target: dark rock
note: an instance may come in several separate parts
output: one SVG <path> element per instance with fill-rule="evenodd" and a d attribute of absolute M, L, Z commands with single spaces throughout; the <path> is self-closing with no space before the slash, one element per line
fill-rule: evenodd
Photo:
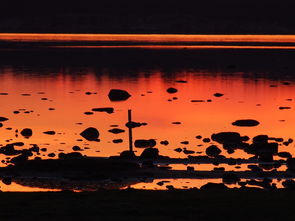
<path fill-rule="evenodd" d="M 150 147 L 150 148 L 155 146 L 156 145 L 156 141 L 153 139 L 146 140 L 144 139 L 138 139 L 137 141 L 136 139 L 134 143 L 135 147 L 142 148 L 146 148 Z"/>
<path fill-rule="evenodd" d="M 251 171 L 255 172 L 259 172 L 263 171 L 259 166 L 252 164 L 251 164 L 247 166 Z"/>
<path fill-rule="evenodd" d="M 29 158 L 27 154 L 21 154 L 11 159 L 10 162 L 15 165 L 19 165 L 25 163 L 28 159 Z"/>
<path fill-rule="evenodd" d="M 216 97 L 220 97 L 224 95 L 225 94 L 219 93 L 215 93 L 214 96 Z"/>
<path fill-rule="evenodd" d="M 47 150 L 47 148 L 42 148 L 40 149 L 42 152 L 46 152 Z"/>
<path fill-rule="evenodd" d="M 109 99 L 112 101 L 122 101 L 126 100 L 131 96 L 127 91 L 118 89 L 111 89 L 108 95 Z"/>
<path fill-rule="evenodd" d="M 19 114 L 21 112 L 19 111 L 13 111 L 14 114 Z"/>
<path fill-rule="evenodd" d="M 243 119 L 239 120 L 237 120 L 231 124 L 235 126 L 246 127 L 250 127 L 259 125 L 259 122 L 257 120 L 249 119 Z"/>
<path fill-rule="evenodd" d="M 238 143 L 242 142 L 243 139 L 242 138 L 239 133 L 235 132 L 219 132 L 221 133 L 212 134 L 211 137 L 212 140 L 217 142 L 221 144 L 228 143 Z"/>
<path fill-rule="evenodd" d="M 182 150 L 181 148 L 177 148 L 173 150 L 177 152 L 179 153 L 183 151 Z"/>
<path fill-rule="evenodd" d="M 213 171 L 220 172 L 224 172 L 225 170 L 225 168 L 223 167 L 217 167 L 213 168 Z"/>
<path fill-rule="evenodd" d="M 211 141 L 210 138 L 205 138 L 204 137 L 203 142 L 208 143 Z"/>
<path fill-rule="evenodd" d="M 260 143 L 268 143 L 269 138 L 268 135 L 258 135 L 254 137 L 253 138 L 253 143 L 257 144 Z"/>
<path fill-rule="evenodd" d="M 291 107 L 287 106 L 280 106 L 279 108 L 280 110 L 291 109 Z"/>
<path fill-rule="evenodd" d="M 20 132 L 22 136 L 25 136 L 23 137 L 28 138 L 32 136 L 32 129 L 28 128 L 23 129 L 21 132 Z"/>
<path fill-rule="evenodd" d="M 128 122 L 124 125 L 129 128 L 134 128 L 139 127 L 145 125 L 144 123 L 134 122 Z"/>
<path fill-rule="evenodd" d="M 78 146 L 73 146 L 72 149 L 74 151 L 81 151 L 82 149 Z"/>
<path fill-rule="evenodd" d="M 171 88 L 173 87 L 169 88 L 166 90 L 168 93 L 176 93 L 178 90 L 175 88 Z"/>
<path fill-rule="evenodd" d="M 166 146 L 170 143 L 166 140 L 162 141 L 159 143 Z"/>
<path fill-rule="evenodd" d="M 125 159 L 132 159 L 136 158 L 136 156 L 133 151 L 124 151 L 120 153 L 120 158 Z"/>
<path fill-rule="evenodd" d="M 181 122 L 172 122 L 172 124 L 181 124 Z"/>
<path fill-rule="evenodd" d="M 278 153 L 278 143 L 252 143 L 245 151 L 248 153 L 253 154 L 257 154 L 257 155 L 265 153 L 276 154 Z"/>
<path fill-rule="evenodd" d="M 260 153 L 258 156 L 258 161 L 263 162 L 273 162 L 273 154 L 271 153 L 267 153 L 263 152 L 265 153 Z"/>
<path fill-rule="evenodd" d="M 141 158 L 148 159 L 155 159 L 159 157 L 159 150 L 156 148 L 148 148 L 144 149 L 144 150 L 140 156 Z"/>
<path fill-rule="evenodd" d="M 230 184 L 234 184 L 240 181 L 240 179 L 236 174 L 232 173 L 225 173 L 222 177 L 222 179 L 223 183 Z"/>
<path fill-rule="evenodd" d="M 194 167 L 192 166 L 187 166 L 187 171 L 194 171 Z"/>
<path fill-rule="evenodd" d="M 174 82 L 179 83 L 187 83 L 187 81 L 185 80 L 177 80 Z"/>
<path fill-rule="evenodd" d="M 6 121 L 9 120 L 8 118 L 4 117 L 0 117 L 0 122 Z"/>
<path fill-rule="evenodd" d="M 189 141 L 183 141 L 179 143 L 184 144 L 186 145 L 189 144 Z"/>
<path fill-rule="evenodd" d="M 12 181 L 13 180 L 9 177 L 4 177 L 3 179 L 2 177 L 2 182 L 6 185 L 11 185 Z"/>
<path fill-rule="evenodd" d="M 195 152 L 196 151 L 188 150 L 185 148 L 183 148 L 183 153 L 186 154 L 194 154 Z"/>
<path fill-rule="evenodd" d="M 84 158 L 82 154 L 79 152 L 74 152 L 70 153 L 59 153 L 58 156 L 59 159 L 79 159 Z"/>
<path fill-rule="evenodd" d="M 111 141 L 114 143 L 122 143 L 123 141 L 123 139 L 115 139 Z"/>
<path fill-rule="evenodd" d="M 56 156 L 55 153 L 49 153 L 48 156 L 51 157 L 55 157 Z"/>
<path fill-rule="evenodd" d="M 34 146 L 30 148 L 29 151 L 39 153 L 40 151 L 40 149 L 38 145 L 34 144 L 32 145 Z"/>
<path fill-rule="evenodd" d="M 117 134 L 125 132 L 125 130 L 117 128 L 114 128 L 107 131 L 111 132 L 109 133 Z"/>
<path fill-rule="evenodd" d="M 205 102 L 205 100 L 191 100 L 191 102 L 195 103 L 196 102 Z"/>
<path fill-rule="evenodd" d="M 90 127 L 86 129 L 82 132 L 80 134 L 82 137 L 89 141 L 98 141 L 99 133 L 99 132 L 96 128 Z"/>
<path fill-rule="evenodd" d="M 57 133 L 54 131 L 46 131 L 42 133 L 45 133 L 43 134 L 51 135 L 55 135 Z"/>
<path fill-rule="evenodd" d="M 279 157 L 286 158 L 292 158 L 292 155 L 288 152 L 280 152 L 277 154 Z"/>
<path fill-rule="evenodd" d="M 107 107 L 103 108 L 93 108 L 92 111 L 99 112 L 105 112 L 109 114 L 110 114 L 114 112 L 114 108 L 110 107 Z"/>
<path fill-rule="evenodd" d="M 85 115 L 93 115 L 95 113 L 91 112 L 84 112 Z"/>
<path fill-rule="evenodd" d="M 17 146 L 24 146 L 24 143 L 22 142 L 15 142 L 10 145 Z"/>
<path fill-rule="evenodd" d="M 293 171 L 291 172 L 295 172 L 295 158 L 291 158 L 287 159 L 286 163 L 287 161 L 287 166 L 288 170 Z"/>
<path fill-rule="evenodd" d="M 175 190 L 175 187 L 172 185 L 168 185 L 165 187 L 169 190 Z"/>
<path fill-rule="evenodd" d="M 200 135 L 198 135 L 194 138 L 198 139 L 202 139 L 202 136 Z"/>
<path fill-rule="evenodd" d="M 211 157 L 215 157 L 219 155 L 221 152 L 221 151 L 216 145 L 213 145 L 209 146 L 206 150 L 206 154 Z"/>
<path fill-rule="evenodd" d="M 294 190 L 295 188 L 295 181 L 293 180 L 286 180 L 282 182 L 282 184 L 285 188 Z"/>
<path fill-rule="evenodd" d="M 12 144 L 7 144 L 7 145 L 0 148 L 0 153 L 1 153 L 7 156 L 11 156 L 20 154 L 21 152 L 20 150 L 16 150 L 14 149 L 14 145 Z"/>
<path fill-rule="evenodd" d="M 212 183 L 210 182 L 200 187 L 200 190 L 227 190 L 228 188 L 227 186 L 222 183 Z"/>

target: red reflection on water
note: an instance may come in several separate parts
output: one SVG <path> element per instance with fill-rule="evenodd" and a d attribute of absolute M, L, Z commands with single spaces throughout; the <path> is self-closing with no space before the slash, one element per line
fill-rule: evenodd
<path fill-rule="evenodd" d="M 294 99 L 295 83 L 285 84 L 279 81 L 273 81 L 265 79 L 244 79 L 240 72 L 232 75 L 199 71 L 184 71 L 176 73 L 174 77 L 165 77 L 163 72 L 156 70 L 146 73 L 144 71 L 133 78 L 113 77 L 108 74 L 110 70 L 103 70 L 99 73 L 91 69 L 82 69 L 83 75 L 74 75 L 74 70 L 64 69 L 51 75 L 33 75 L 25 70 L 18 70 L 7 68 L 1 70 L 0 81 L 1 92 L 7 92 L 9 95 L 0 95 L 0 100 L 2 104 L 0 115 L 9 118 L 1 129 L 0 137 L 3 145 L 6 143 L 21 141 L 25 142 L 26 147 L 30 144 L 36 144 L 49 150 L 42 156 L 46 158 L 48 153 L 71 152 L 73 146 L 77 145 L 84 149 L 83 154 L 90 156 L 105 156 L 116 155 L 124 150 L 128 149 L 127 132 L 117 135 L 107 132 L 114 124 L 127 131 L 125 124 L 127 120 L 127 110 L 132 108 L 134 121 L 149 123 L 149 125 L 134 129 L 134 139 L 156 139 L 160 154 L 172 157 L 187 157 L 182 153 L 177 153 L 173 150 L 178 147 L 183 147 L 199 152 L 204 156 L 206 147 L 210 145 L 196 139 L 195 136 L 210 137 L 212 133 L 224 131 L 236 131 L 251 137 L 260 134 L 267 134 L 274 137 L 293 138 L 295 128 Z M 132 95 L 126 102 L 111 102 L 107 95 L 111 88 L 117 88 L 126 90 Z M 79 136 L 79 133 L 88 127 L 96 127 L 100 132 L 100 142 L 88 142 Z M 261 124 L 256 127 L 241 128 L 230 125 L 236 119 L 257 119 Z M 92 115 L 85 115 L 84 112 L 99 107 L 114 107 L 114 114 L 96 113 Z M 21 136 L 15 137 L 14 130 L 23 128 L 33 128 L 33 136 L 27 140 Z M 222 150 L 222 154 L 236 158 L 250 157 L 240 150 L 231 155 Z M 288 151 L 295 155 L 294 144 L 287 146 L 280 146 L 280 151 Z M 170 87 L 178 88 L 178 92 L 174 94 L 167 94 L 166 89 Z M 57 134 L 52 136 L 41 133 L 53 129 Z M 114 144 L 111 140 L 121 138 L 125 141 L 120 144 Z M 22 110 L 17 114 L 13 114 L 13 111 L 21 109 L 33 111 L 27 114 Z M 162 140 L 168 140 L 170 145 L 166 146 L 158 144 Z M 286 110 L 279 110 L 279 106 L 290 106 L 293 108 Z M 222 97 L 213 96 L 215 92 L 224 93 Z M 97 92 L 97 94 L 85 95 L 86 91 Z M 188 145 L 180 144 L 183 140 L 189 141 Z M 140 154 L 143 150 L 136 148 L 136 154 Z M 176 80 L 184 80 L 188 83 L 177 83 Z M 191 100 L 204 100 L 205 102 L 191 102 Z M 171 123 L 176 121 L 182 123 L 178 125 Z M 20 94 L 29 94 L 32 96 L 24 96 Z M 209 98 L 213 102 L 206 102 Z M 6 130 L 9 126 L 13 130 Z M 52 107 L 56 110 L 48 110 Z M 79 121 L 83 125 L 77 125 Z M 11 139 L 7 142 L 3 141 Z"/>

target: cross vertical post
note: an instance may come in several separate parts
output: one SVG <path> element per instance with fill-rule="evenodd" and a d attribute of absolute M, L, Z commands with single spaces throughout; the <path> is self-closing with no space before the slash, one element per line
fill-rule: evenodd
<path fill-rule="evenodd" d="M 131 114 L 132 110 L 130 108 L 128 111 L 128 121 L 129 125 L 128 129 L 129 133 L 129 151 L 132 152 L 133 152 L 133 146 L 132 133 L 132 129 L 131 125 L 132 119 Z"/>

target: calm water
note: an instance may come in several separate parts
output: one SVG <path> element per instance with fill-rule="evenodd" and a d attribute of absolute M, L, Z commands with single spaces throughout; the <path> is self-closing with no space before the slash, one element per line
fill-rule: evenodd
<path fill-rule="evenodd" d="M 132 108 L 134 121 L 147 123 L 147 125 L 133 130 L 134 139 L 155 139 L 161 155 L 177 158 L 186 158 L 187 154 L 174 151 L 178 147 L 195 151 L 192 156 L 206 155 L 205 149 L 214 142 L 204 143 L 202 138 L 210 138 L 213 133 L 228 131 L 234 131 L 251 138 L 260 134 L 266 134 L 272 137 L 279 137 L 285 140 L 294 139 L 295 123 L 295 113 L 293 108 L 295 97 L 295 80 L 290 71 L 286 74 L 281 74 L 279 70 L 263 69 L 264 65 L 272 61 L 266 60 L 261 60 L 261 68 L 252 67 L 250 63 L 245 66 L 227 67 L 212 63 L 212 67 L 203 67 L 197 62 L 193 65 L 174 68 L 175 64 L 171 63 L 171 68 L 167 70 L 167 64 L 163 66 L 160 60 L 156 65 L 129 67 L 127 65 L 118 67 L 115 59 L 113 64 L 104 65 L 103 61 L 98 60 L 96 64 L 85 64 L 81 57 L 81 63 L 70 64 L 62 61 L 58 64 L 48 61 L 42 64 L 40 57 L 38 62 L 23 63 L 17 62 L 2 62 L 0 69 L 0 99 L 1 105 L 0 116 L 10 118 L 2 124 L 0 136 L 2 145 L 14 142 L 24 142 L 26 148 L 31 144 L 38 144 L 40 148 L 48 148 L 40 156 L 45 159 L 49 153 L 72 152 L 72 146 L 82 147 L 84 156 L 106 156 L 117 155 L 128 148 L 128 134 L 125 125 L 127 121 L 127 110 Z M 217 36 L 213 37 L 203 36 L 192 37 L 176 36 L 170 38 L 164 37 L 157 41 L 201 42 L 205 41 L 240 42 L 269 42 L 273 43 L 282 42 L 295 43 L 295 36 L 281 36 L 258 38 L 243 36 L 235 37 Z M 111 102 L 107 95 L 111 89 L 120 89 L 128 91 L 132 96 L 127 100 L 120 102 Z M 79 135 L 86 127 L 96 127 L 100 133 L 100 142 L 88 142 Z M 169 184 L 181 188 L 198 187 L 209 180 L 171 180 Z M 239 119 L 255 119 L 261 123 L 255 127 L 241 127 L 233 126 L 232 122 Z M 223 156 L 237 158 L 248 158 L 251 157 L 240 149 L 231 154 L 221 148 Z M 0 189 L 24 191 L 37 190 L 15 184 L 8 186 L 2 184 Z M 15 131 L 30 127 L 33 131 L 33 136 L 27 139 Z M 156 180 L 149 183 L 137 184 L 133 187 L 144 188 L 160 188 Z M 295 154 L 294 143 L 279 146 L 279 152 L 286 151 Z M 114 107 L 114 113 L 92 112 L 91 108 Z M 38 35 L 22 38 L 33 42 L 44 39 Z M 211 170 L 214 165 L 195 165 L 196 169 Z M 108 132 L 113 128 L 125 129 L 124 133 L 116 134 Z M 83 37 L 78 37 L 78 41 L 98 40 L 98 37 Z M 176 88 L 178 92 L 171 94 L 166 91 L 170 87 Z M 57 39 L 72 41 L 73 36 L 64 36 Z M 242 169 L 222 164 L 228 170 L 237 170 Z M 42 132 L 54 130 L 56 135 L 47 135 Z M 141 41 L 149 41 L 146 36 L 135 38 Z M 141 154 L 143 148 L 135 148 L 137 156 Z M 12 35 L 13 41 L 20 41 L 19 37 Z M 8 35 L 0 35 L 0 40 L 6 39 Z M 159 144 L 165 140 L 169 141 L 168 145 Z M 187 167 L 179 165 L 175 169 L 184 169 Z M 113 143 L 117 139 L 122 139 L 122 143 Z M 118 41 L 118 36 L 113 36 L 112 41 Z M 215 93 L 222 93 L 221 97 L 214 96 Z M 191 102 L 199 99 L 203 102 Z M 291 107 L 287 109 L 280 109 L 280 107 Z M 198 134 L 202 139 L 195 139 Z M 52 41 L 58 41 L 55 36 Z M 49 59 L 45 54 L 44 59 Z M 275 60 L 277 55 L 272 55 Z"/>

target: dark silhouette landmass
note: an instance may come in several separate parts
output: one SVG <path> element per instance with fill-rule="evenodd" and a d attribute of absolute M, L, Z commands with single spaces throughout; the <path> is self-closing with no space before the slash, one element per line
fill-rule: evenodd
<path fill-rule="evenodd" d="M 209 34 L 294 34 L 295 30 L 294 26 L 295 22 L 293 10 L 295 5 L 292 1 L 276 2 L 261 0 L 263 1 L 237 1 L 231 0 L 219 1 L 215 0 L 203 1 L 153 1 L 155 0 L 137 1 L 130 0 L 122 1 L 113 0 L 107 1 L 93 1 L 89 0 L 83 1 L 43 1 L 31 0 L 29 1 L 6 1 L 1 3 L 0 26 L 0 32 L 7 32 L 70 33 L 174 33 Z"/>

